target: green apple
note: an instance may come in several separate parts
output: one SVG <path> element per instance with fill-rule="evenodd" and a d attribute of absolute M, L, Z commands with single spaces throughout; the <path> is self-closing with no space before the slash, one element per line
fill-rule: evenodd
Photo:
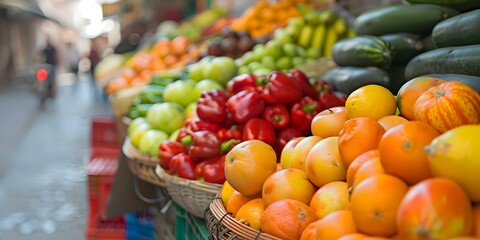
<path fill-rule="evenodd" d="M 276 63 L 277 68 L 281 70 L 291 69 L 293 66 L 290 57 L 286 56 L 282 56 L 284 57 L 279 58 Z"/>
<path fill-rule="evenodd" d="M 127 132 L 129 135 L 134 131 L 136 127 L 143 123 L 147 123 L 146 119 L 143 117 L 138 117 L 131 121 L 129 125 L 128 126 Z"/>
<path fill-rule="evenodd" d="M 192 102 L 195 101 L 195 81 L 191 80 L 178 80 L 174 82 L 167 85 L 164 90 L 163 96 L 165 101 L 167 102 L 171 102 L 179 104 L 184 107 L 185 107 Z"/>
<path fill-rule="evenodd" d="M 188 66 L 188 72 L 189 78 L 197 82 L 203 79 L 204 79 L 203 74 L 203 64 L 199 62 L 198 62 Z"/>
<path fill-rule="evenodd" d="M 282 44 L 293 43 L 295 38 L 296 37 L 292 35 L 285 31 L 282 31 L 273 38 L 278 42 Z"/>
<path fill-rule="evenodd" d="M 306 52 L 305 48 L 301 47 L 303 46 L 297 45 L 296 46 L 296 56 L 304 57 L 306 56 Z"/>
<path fill-rule="evenodd" d="M 196 112 L 197 104 L 197 102 L 193 102 L 189 104 L 185 109 L 186 116 L 187 116 L 193 112 Z"/>
<path fill-rule="evenodd" d="M 250 73 L 249 67 L 245 65 L 244 66 L 240 66 L 238 70 L 238 74 L 240 75 L 241 74 Z"/>
<path fill-rule="evenodd" d="M 222 57 L 217 57 L 212 60 L 204 67 L 203 76 L 207 79 L 211 79 L 219 82 L 222 86 L 226 86 L 227 82 L 231 80 L 235 76 L 237 75 L 238 70 L 234 60 L 232 58 L 224 56 L 220 56 Z"/>
<path fill-rule="evenodd" d="M 175 130 L 171 135 L 170 133 L 170 135 L 168 139 L 168 140 L 172 141 L 176 141 L 177 138 L 180 132 L 180 129 Z"/>
<path fill-rule="evenodd" d="M 153 105 L 148 111 L 146 117 L 148 123 L 155 129 L 163 131 L 168 134 L 172 133 L 183 126 L 185 119 L 185 109 L 180 105 L 176 103 L 170 102 L 166 102 L 162 103 L 158 103 Z"/>
<path fill-rule="evenodd" d="M 241 58 L 242 59 L 242 63 L 243 64 L 239 65 L 236 66 L 247 65 L 250 63 L 254 61 L 254 57 L 255 57 L 253 52 L 252 51 L 248 51 L 250 52 L 246 52 Z"/>
<path fill-rule="evenodd" d="M 315 11 L 312 11 L 305 14 L 304 17 L 306 23 L 314 26 L 320 23 L 320 17 L 319 13 Z"/>
<path fill-rule="evenodd" d="M 250 71 L 250 72 L 254 72 L 259 69 L 264 68 L 264 66 L 259 62 L 253 62 L 249 64 L 248 67 Z"/>
<path fill-rule="evenodd" d="M 272 69 L 276 69 L 275 60 L 275 58 L 271 56 L 267 56 L 269 55 L 263 57 L 261 63 L 265 68 Z"/>
<path fill-rule="evenodd" d="M 194 92 L 195 95 L 194 98 L 195 103 L 200 97 L 202 92 L 205 91 L 209 90 L 218 89 L 224 90 L 223 86 L 219 83 L 216 81 L 209 79 L 203 79 L 195 85 Z"/>
<path fill-rule="evenodd" d="M 168 136 L 165 132 L 153 129 L 150 129 L 145 132 L 141 137 L 138 148 L 139 148 L 140 152 L 156 157 L 158 156 L 158 148 L 161 142 L 168 140 Z"/>
<path fill-rule="evenodd" d="M 294 57 L 291 59 L 293 66 L 294 67 L 296 68 L 305 64 L 306 61 L 305 58 L 301 57 L 296 56 L 298 57 Z"/>
<path fill-rule="evenodd" d="M 284 55 L 283 50 L 281 44 L 274 43 L 269 45 L 267 44 L 263 50 L 263 53 L 260 55 L 263 55 L 263 57 L 268 56 L 270 56 L 276 59 Z"/>
<path fill-rule="evenodd" d="M 288 27 L 292 27 L 300 29 L 303 28 L 303 27 L 305 23 L 305 19 L 302 17 L 294 17 L 296 18 L 291 18 L 287 20 Z"/>
<path fill-rule="evenodd" d="M 322 52 L 320 48 L 308 48 L 306 51 L 306 57 L 309 58 L 313 59 L 317 59 L 321 57 Z"/>
<path fill-rule="evenodd" d="M 129 135 L 132 145 L 138 148 L 142 135 L 149 130 L 153 128 L 152 127 L 148 122 L 146 122 L 138 125 Z"/>
<path fill-rule="evenodd" d="M 286 56 L 291 57 L 297 56 L 297 46 L 295 44 L 291 43 L 287 43 L 283 45 L 283 50 Z"/>
<path fill-rule="evenodd" d="M 254 74 L 257 75 L 262 75 L 266 76 L 272 72 L 272 69 L 266 68 L 260 68 L 256 70 L 252 73 Z"/>

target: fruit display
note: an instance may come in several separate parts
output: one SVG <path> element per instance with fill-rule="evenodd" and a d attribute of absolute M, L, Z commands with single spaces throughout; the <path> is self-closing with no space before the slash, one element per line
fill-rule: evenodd
<path fill-rule="evenodd" d="M 318 80 L 313 85 L 301 71 L 293 69 L 287 72 L 276 71 L 264 76 L 249 74 L 238 75 L 228 82 L 225 91 L 218 89 L 203 92 L 197 102 L 196 111 L 198 117 L 187 120 L 179 132 L 175 143 L 165 142 L 161 144 L 183 145 L 183 153 L 191 159 L 190 164 L 183 166 L 189 171 L 180 171 L 171 165 L 174 158 L 170 158 L 168 154 L 160 154 L 160 165 L 167 173 L 176 174 L 180 177 L 193 180 L 202 178 L 209 183 L 210 179 L 200 175 L 190 174 L 203 172 L 195 168 L 202 168 L 202 163 L 208 162 L 212 158 L 224 157 L 233 146 L 243 141 L 254 139 L 261 140 L 268 144 L 276 151 L 278 156 L 287 142 L 293 138 L 310 134 L 310 126 L 314 116 L 318 113 L 330 107 L 344 106 L 344 99 L 334 94 L 331 87 L 323 81 Z M 219 177 L 215 183 L 223 183 L 225 179 Z"/>
<path fill-rule="evenodd" d="M 328 10 L 317 11 L 311 9 L 301 17 L 289 19 L 287 27 L 275 30 L 272 39 L 265 44 L 258 44 L 254 46 L 252 51 L 246 53 L 236 61 L 239 68 L 239 73 L 262 73 L 277 70 L 284 70 L 299 67 L 322 57 L 330 57 L 330 51 L 336 41 L 354 35 L 353 30 L 349 27 L 344 19 L 332 10 Z"/>
<path fill-rule="evenodd" d="M 293 17 L 301 16 L 301 13 L 297 7 L 297 4 L 307 4 L 309 1 L 299 0 L 292 0 L 278 1 L 271 3 L 265 0 L 258 1 L 244 12 L 239 18 L 234 19 L 231 26 L 234 31 L 248 31 L 253 38 L 259 38 L 272 33 L 276 29 L 283 27 L 287 24 L 287 20 Z"/>
<path fill-rule="evenodd" d="M 110 81 L 106 87 L 105 90 L 107 94 L 111 94 L 119 90 L 135 86 L 148 84 L 150 81 L 153 73 L 175 69 L 179 69 L 191 62 L 199 60 L 200 54 L 199 48 L 194 45 L 192 45 L 190 40 L 184 36 L 180 36 L 172 39 L 162 39 L 156 42 L 151 48 L 142 50 L 134 53 L 125 63 L 118 76 Z"/>
<path fill-rule="evenodd" d="M 283 239 L 457 239 L 475 239 L 478 235 L 478 216 L 475 210 L 480 202 L 478 189 L 480 180 L 475 172 L 480 171 L 479 156 L 476 146 L 480 140 L 480 116 L 479 112 L 480 96 L 476 91 L 461 82 L 425 79 L 419 79 L 413 86 L 405 84 L 405 91 L 421 95 L 417 99 L 419 104 L 432 98 L 431 92 L 454 90 L 451 94 L 437 94 L 438 102 L 446 100 L 455 93 L 464 94 L 462 107 L 469 108 L 462 111 L 472 117 L 472 122 L 462 122 L 443 131 L 427 120 L 419 118 L 409 120 L 398 115 L 395 96 L 385 87 L 378 85 L 366 85 L 352 92 L 347 98 L 345 107 L 337 107 L 326 109 L 331 113 L 318 113 L 311 125 L 312 135 L 291 138 L 279 155 L 267 142 L 255 139 L 242 142 L 233 147 L 225 157 L 225 182 L 220 194 L 225 209 L 232 217 L 256 230 Z M 434 120 L 439 122 L 466 116 L 460 113 Z M 442 108 L 460 109 L 460 106 L 450 107 L 438 105 Z M 434 109 L 436 106 L 425 106 L 422 110 Z M 280 167 L 276 162 L 280 157 Z"/>
<path fill-rule="evenodd" d="M 213 39 L 207 43 L 207 55 L 212 56 L 227 56 L 233 58 L 239 58 L 245 53 L 251 50 L 256 43 L 256 42 L 250 35 L 247 31 L 241 31 L 237 32 L 233 31 L 230 27 L 224 27 L 220 32 L 220 37 Z"/>

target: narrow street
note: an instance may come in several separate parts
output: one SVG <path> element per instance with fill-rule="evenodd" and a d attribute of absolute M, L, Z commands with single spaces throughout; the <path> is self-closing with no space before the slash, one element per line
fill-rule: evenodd
<path fill-rule="evenodd" d="M 59 85 L 57 98 L 48 100 L 43 108 L 39 106 L 39 100 L 25 84 L 18 84 L 9 88 L 0 90 L 0 239 L 7 239 L 11 240 L 24 239 L 40 240 L 47 239 L 60 239 L 79 240 L 85 238 L 86 204 L 86 176 L 84 170 L 84 159 L 89 150 L 90 122 L 92 116 L 111 114 L 110 104 L 95 90 L 89 77 L 83 76 L 76 82 L 71 80 L 73 76 L 67 74 L 59 75 Z"/>

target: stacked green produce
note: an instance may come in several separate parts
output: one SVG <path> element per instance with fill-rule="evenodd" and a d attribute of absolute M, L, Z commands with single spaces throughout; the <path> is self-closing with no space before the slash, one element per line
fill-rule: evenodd
<path fill-rule="evenodd" d="M 246 53 L 236 61 L 240 73 L 256 73 L 267 74 L 272 71 L 277 70 L 284 70 L 298 67 L 323 56 L 330 57 L 330 51 L 334 43 L 343 38 L 354 36 L 354 31 L 349 27 L 344 19 L 332 10 L 324 10 L 320 11 L 312 10 L 306 13 L 302 17 L 291 19 L 285 28 L 279 29 L 275 32 L 272 40 L 265 44 L 259 44 L 255 45 L 252 51 Z"/>
<path fill-rule="evenodd" d="M 340 66 L 333 69 L 324 75 L 325 80 L 330 83 L 338 90 L 348 94 L 362 86 L 370 84 L 378 84 L 386 87 L 395 95 L 401 86 L 413 76 L 404 73 L 409 62 L 423 52 L 428 51 L 433 44 L 428 44 L 427 40 L 432 40 L 432 31 L 437 24 L 445 20 L 460 14 L 457 10 L 448 7 L 432 4 L 412 4 L 410 5 L 395 5 L 374 9 L 366 12 L 357 17 L 354 23 L 354 27 L 358 37 L 342 40 L 335 44 L 332 50 L 333 60 Z"/>

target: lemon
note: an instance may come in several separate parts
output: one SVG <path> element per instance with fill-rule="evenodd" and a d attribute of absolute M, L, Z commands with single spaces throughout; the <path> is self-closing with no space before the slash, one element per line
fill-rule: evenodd
<path fill-rule="evenodd" d="M 228 200 L 232 194 L 235 190 L 227 181 L 225 181 L 221 190 L 220 195 L 223 204 L 225 208 L 226 208 Z"/>
<path fill-rule="evenodd" d="M 347 99 L 345 104 L 347 116 L 350 119 L 360 117 L 369 117 L 375 120 L 378 120 L 384 116 L 393 115 L 396 113 L 397 107 L 396 101 L 394 95 L 387 89 L 379 85 L 366 85 L 356 90 L 349 95 Z"/>

